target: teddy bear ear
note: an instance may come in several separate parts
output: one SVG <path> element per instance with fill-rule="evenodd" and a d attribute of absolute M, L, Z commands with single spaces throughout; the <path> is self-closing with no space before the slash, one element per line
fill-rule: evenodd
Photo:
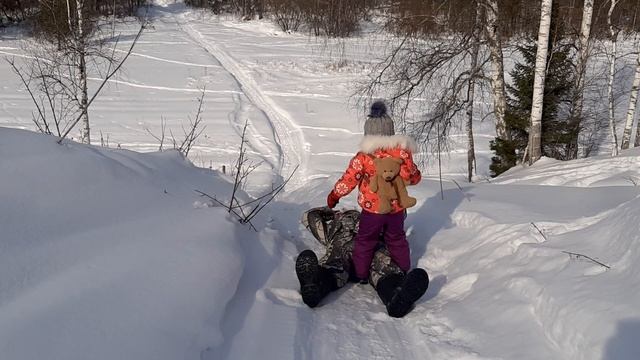
<path fill-rule="evenodd" d="M 401 164 L 405 161 L 403 159 L 399 158 L 393 158 L 393 161 L 399 164 Z"/>

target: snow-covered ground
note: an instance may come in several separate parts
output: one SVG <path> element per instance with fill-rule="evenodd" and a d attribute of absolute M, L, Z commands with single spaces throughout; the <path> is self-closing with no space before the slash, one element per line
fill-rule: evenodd
<path fill-rule="evenodd" d="M 390 319 L 370 286 L 350 285 L 328 297 L 320 307 L 312 310 L 302 304 L 293 268 L 296 254 L 306 248 L 323 251 L 298 222 L 303 210 L 324 204 L 325 196 L 355 150 L 362 134 L 362 115 L 350 103 L 351 88 L 372 58 L 370 39 L 353 39 L 340 44 L 325 44 L 300 34 L 285 34 L 265 22 L 241 22 L 209 16 L 166 0 L 151 8 L 154 25 L 143 35 L 123 74 L 97 99 L 92 114 L 94 142 L 108 133 L 111 149 L 66 142 L 59 146 L 53 138 L 14 128 L 30 128 L 31 103 L 5 62 L 0 65 L 0 209 L 0 359 L 505 359 L 640 359 L 640 238 L 636 226 L 640 213 L 640 152 L 632 150 L 617 158 L 597 157 L 568 162 L 544 159 L 532 167 L 514 169 L 496 179 L 472 185 L 445 180 L 443 194 L 437 181 L 429 177 L 409 191 L 420 201 L 406 219 L 414 264 L 428 270 L 432 285 L 411 314 L 402 319 Z M 231 193 L 230 180 L 218 170 L 234 163 L 244 120 L 248 120 L 250 156 L 263 164 L 246 190 L 255 195 L 300 166 L 287 189 L 254 220 L 257 232 L 237 223 L 225 210 L 204 200 L 194 190 L 204 191 L 224 201 Z M 189 162 L 174 151 L 152 152 L 158 146 L 146 129 L 158 134 L 162 116 L 177 136 L 196 108 L 199 89 L 206 85 L 205 131 Z M 487 168 L 491 123 L 478 121 L 476 128 L 481 168 Z M 458 179 L 464 172 L 464 152 L 455 152 L 445 160 L 445 179 Z M 0 42 L 0 53 L 18 57 L 23 55 L 20 37 L 4 35 Z M 340 203 L 341 207 L 355 207 L 354 194 Z M 584 254 L 608 267 L 595 262 L 566 252 Z M 436 173 L 430 162 L 424 172 Z"/>

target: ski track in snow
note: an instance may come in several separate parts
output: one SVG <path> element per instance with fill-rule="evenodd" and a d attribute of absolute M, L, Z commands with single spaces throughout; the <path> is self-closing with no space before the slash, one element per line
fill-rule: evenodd
<path fill-rule="evenodd" d="M 0 54 L 7 55 L 13 58 L 16 57 L 24 58 L 29 59 L 37 59 L 36 57 L 22 54 L 9 52 L 3 51 L 0 50 Z M 40 59 L 46 62 L 48 60 Z"/>
<path fill-rule="evenodd" d="M 197 67 L 214 68 L 220 68 L 220 65 L 206 64 L 202 64 L 173 60 L 161 58 L 149 55 L 132 52 L 130 56 L 135 56 L 153 60 L 181 65 Z M 116 48 L 116 52 L 122 53 L 126 54 L 127 52 L 123 50 L 117 49 Z"/>
<path fill-rule="evenodd" d="M 114 79 L 109 79 L 108 82 L 137 88 L 151 89 L 155 90 L 168 91 L 188 93 L 201 93 L 204 91 L 201 89 L 187 88 L 178 88 L 140 84 Z M 241 93 L 233 90 L 206 90 L 205 88 L 204 93 L 219 94 L 223 93 L 236 94 Z M 89 77 L 87 79 L 92 81 L 101 82 L 105 80 L 101 78 Z"/>
<path fill-rule="evenodd" d="M 303 186 L 307 157 L 305 153 L 306 147 L 302 131 L 292 119 L 272 101 L 265 94 L 240 63 L 206 36 L 196 29 L 197 24 L 205 24 L 201 20 L 189 17 L 193 13 L 180 6 L 176 9 L 170 8 L 175 4 L 156 1 L 150 12 L 154 19 L 154 29 L 180 33 L 185 41 L 177 42 L 191 44 L 205 51 L 214 61 L 210 64 L 196 63 L 189 61 L 179 61 L 138 53 L 132 55 L 152 60 L 186 66 L 210 68 L 217 68 L 227 73 L 234 82 L 231 90 L 212 90 L 206 89 L 204 93 L 219 94 L 229 94 L 234 106 L 228 117 L 230 126 L 239 137 L 242 133 L 243 126 L 247 121 L 247 133 L 245 138 L 249 153 L 256 154 L 273 170 L 277 175 L 273 182 L 278 183 L 290 175 L 295 167 L 300 166 L 287 186 L 288 191 Z M 186 93 L 201 93 L 202 89 L 192 88 L 181 88 L 143 84 L 124 80 L 110 79 L 109 82 L 136 88 Z M 90 78 L 91 81 L 103 81 L 99 78 Z M 261 112 L 256 116 L 255 109 Z"/>
<path fill-rule="evenodd" d="M 341 128 L 333 128 L 316 126 L 302 125 L 301 124 L 300 128 L 305 129 L 315 130 L 329 132 L 337 132 L 344 133 L 350 135 L 361 135 L 365 133 L 361 132 L 355 132 L 347 129 Z"/>
<path fill-rule="evenodd" d="M 292 97 L 309 98 L 317 98 L 330 99 L 330 96 L 324 94 L 302 93 L 279 92 L 276 91 L 264 91 L 263 93 L 266 95 L 284 97 L 288 97 L 288 98 Z"/>
<path fill-rule="evenodd" d="M 245 135 L 245 139 L 253 150 L 253 152 L 260 155 L 270 166 L 276 172 L 280 166 L 278 157 L 274 155 L 273 146 L 273 142 L 264 136 L 258 131 L 253 123 L 246 114 L 247 112 L 247 105 L 243 98 L 242 93 L 237 93 L 232 95 L 232 98 L 235 105 L 233 112 L 228 115 L 230 126 L 235 129 L 236 134 L 241 137 L 244 126 L 244 121 L 247 120 L 247 132 Z"/>
<path fill-rule="evenodd" d="M 281 109 L 270 99 L 264 93 L 248 73 L 239 63 L 220 46 L 211 42 L 188 21 L 184 15 L 180 15 L 179 27 L 221 64 L 223 68 L 231 74 L 251 103 L 264 113 L 273 132 L 279 160 L 278 171 L 283 179 L 289 176 L 297 165 L 298 169 L 287 186 L 287 190 L 295 190 L 304 184 L 307 162 L 306 148 L 307 148 L 301 128 L 292 120 L 286 112 Z"/>

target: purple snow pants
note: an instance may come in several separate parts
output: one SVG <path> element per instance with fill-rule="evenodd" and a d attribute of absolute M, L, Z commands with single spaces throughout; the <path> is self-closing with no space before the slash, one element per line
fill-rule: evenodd
<path fill-rule="evenodd" d="M 359 229 L 356 238 L 352 258 L 356 276 L 360 279 L 367 279 L 369 275 L 369 270 L 376 247 L 379 242 L 379 236 L 383 229 L 385 246 L 388 250 L 392 259 L 402 270 L 406 272 L 410 270 L 410 252 L 408 243 L 404 229 L 404 221 L 405 215 L 403 211 L 391 214 L 377 214 L 369 212 L 363 210 L 360 216 Z"/>

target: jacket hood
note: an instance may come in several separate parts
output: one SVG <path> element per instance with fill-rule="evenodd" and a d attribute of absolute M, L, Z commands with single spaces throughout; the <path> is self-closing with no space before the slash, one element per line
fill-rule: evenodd
<path fill-rule="evenodd" d="M 417 144 L 412 138 L 404 135 L 383 136 L 375 135 L 365 135 L 360 144 L 360 151 L 368 154 L 373 152 L 378 149 L 387 149 L 400 148 L 408 150 L 414 153 L 417 151 Z"/>

